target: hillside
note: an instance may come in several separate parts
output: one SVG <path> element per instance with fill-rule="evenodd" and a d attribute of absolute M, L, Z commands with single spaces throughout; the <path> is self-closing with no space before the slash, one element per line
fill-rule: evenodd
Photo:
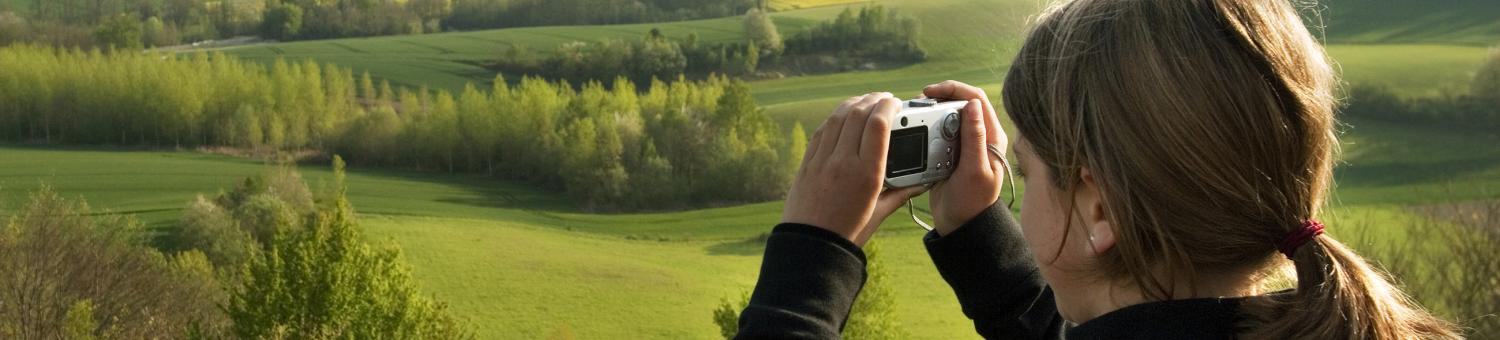
<path fill-rule="evenodd" d="M 567 333 L 585 339 L 669 338 L 708 339 L 718 335 L 709 317 L 721 298 L 736 297 L 753 286 L 762 248 L 757 239 L 779 220 L 781 201 L 681 212 L 601 214 L 585 213 L 558 193 L 487 177 L 355 167 L 348 174 L 349 195 L 370 238 L 401 245 L 423 287 L 476 327 L 480 338 L 542 338 Z M 1341 157 L 1336 173 L 1338 183 L 1326 221 L 1340 239 L 1367 240 L 1357 236 L 1404 240 L 1412 205 L 1500 198 L 1500 135 L 1352 120 L 1343 122 Z M 1421 1 L 1333 0 L 1327 2 L 1329 52 L 1338 62 L 1346 83 L 1384 83 L 1409 96 L 1429 96 L 1466 90 L 1470 73 L 1482 60 L 1487 46 L 1500 40 L 1500 2 L 1456 0 L 1437 7 Z M 892 91 L 908 97 L 924 84 L 951 78 L 976 83 L 998 96 L 1000 76 L 1019 42 L 1026 18 L 1037 10 L 1040 2 L 1029 0 L 880 0 L 920 19 L 931 60 L 904 68 L 754 81 L 755 99 L 781 122 L 801 121 L 811 130 L 840 98 L 871 91 Z M 455 90 L 494 77 L 478 64 L 520 47 L 541 53 L 567 42 L 638 38 L 654 27 L 673 39 L 695 33 L 706 42 L 742 40 L 738 17 L 705 20 L 635 25 L 542 27 L 255 45 L 224 49 L 231 55 L 268 63 L 278 58 L 308 58 L 352 68 L 401 85 Z M 262 162 L 190 152 L 0 146 L 0 192 L 0 210 L 13 209 L 34 189 L 45 182 L 67 197 L 85 197 L 94 207 L 136 216 L 154 228 L 169 228 L 194 194 L 210 195 L 231 187 L 237 179 L 263 170 Z M 898 212 L 877 236 L 894 283 L 899 322 L 917 338 L 963 339 L 976 337 L 922 248 L 918 228 Z M 852 2 L 837 0 L 771 0 L 773 6 L 789 9 L 772 15 L 785 36 L 833 16 Z M 314 187 L 332 177 L 326 165 L 306 164 L 300 170 Z"/>
<path fill-rule="evenodd" d="M 355 168 L 348 174 L 349 194 L 371 238 L 401 245 L 425 290 L 452 304 L 458 315 L 468 316 L 483 338 L 508 337 L 541 338 L 565 328 L 583 338 L 708 338 L 714 331 L 707 316 L 720 299 L 748 291 L 753 283 L 761 249 L 754 239 L 779 219 L 780 202 L 671 213 L 604 215 L 581 213 L 556 194 L 489 178 Z M 1329 222 L 1339 235 L 1374 235 L 1389 240 L 1406 225 L 1408 204 L 1500 198 L 1500 149 L 1500 136 L 1409 127 L 1377 122 L 1352 121 L 1344 137 L 1343 157 Z M 0 209 L 13 209 L 40 183 L 52 184 L 65 196 L 87 198 L 94 207 L 133 214 L 158 229 L 172 225 L 181 209 L 195 194 L 212 194 L 230 187 L 240 177 L 262 171 L 259 162 L 223 156 L 191 153 L 106 150 L 70 150 L 0 147 L 0 158 L 27 161 L 0 163 Z M 942 285 L 919 242 L 920 230 L 901 215 L 890 219 L 879 235 L 896 289 L 901 322 L 923 338 L 954 339 L 974 336 L 951 295 Z M 331 176 L 326 166 L 306 165 L 300 170 L 316 186 Z"/>
<path fill-rule="evenodd" d="M 1327 40 L 1334 43 L 1435 43 L 1477 46 L 1490 46 L 1500 42 L 1500 2 L 1488 0 L 1455 0 L 1433 1 L 1409 0 L 1328 0 L 1320 3 L 1327 30 Z"/>

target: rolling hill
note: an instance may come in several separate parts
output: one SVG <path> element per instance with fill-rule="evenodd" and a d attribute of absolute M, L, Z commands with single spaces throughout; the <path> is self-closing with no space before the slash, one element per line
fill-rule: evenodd
<path fill-rule="evenodd" d="M 401 245 L 425 291 L 448 303 L 486 338 L 540 338 L 567 332 L 582 338 L 714 338 L 710 314 L 721 298 L 737 297 L 754 283 L 761 249 L 756 239 L 780 218 L 780 201 L 682 212 L 595 215 L 581 211 L 558 194 L 507 181 L 473 176 L 357 168 L 349 174 L 350 197 L 370 238 Z M 1500 199 L 1500 135 L 1480 132 L 1461 132 L 1357 120 L 1346 122 L 1337 188 L 1328 222 L 1339 237 L 1367 234 L 1399 240 L 1414 203 Z M 754 81 L 756 99 L 782 122 L 801 121 L 811 129 L 841 97 L 888 89 L 907 96 L 924 84 L 952 78 L 982 85 L 995 95 L 1005 63 L 1018 44 L 1026 18 L 1038 9 L 1039 2 L 1026 0 L 877 0 L 921 19 L 930 61 L 896 69 Z M 133 214 L 158 229 L 171 226 L 180 210 L 195 194 L 212 194 L 263 168 L 257 161 L 190 152 L 41 148 L 0 146 L 0 210 L 23 203 L 26 193 L 45 182 L 66 196 L 87 198 L 93 206 Z M 257 61 L 307 58 L 343 65 L 402 85 L 452 89 L 493 77 L 477 64 L 519 46 L 540 52 L 574 40 L 634 39 L 655 27 L 674 39 L 695 33 L 708 42 L 741 40 L 737 17 L 654 24 L 522 28 L 423 35 L 313 41 L 236 47 L 225 52 Z M 1328 8 L 1330 52 L 1339 63 L 1347 83 L 1387 83 L 1407 95 L 1422 96 L 1462 90 L 1488 46 L 1500 40 L 1487 26 L 1500 18 L 1489 2 L 1467 0 L 1460 11 L 1416 1 L 1399 2 L 1378 11 Z M 891 218 L 878 236 L 892 278 L 900 322 L 917 338 L 956 339 L 976 337 L 919 244 L 920 231 L 901 215 Z M 825 0 L 771 1 L 786 10 L 773 15 L 785 35 L 837 14 L 847 1 Z M 1422 23 L 1467 22 L 1428 30 L 1390 21 L 1402 13 L 1441 13 L 1445 11 L 1490 21 L 1418 15 Z M 301 172 L 315 183 L 331 177 L 326 166 L 304 165 Z M 1329 4 L 1371 4 L 1375 0 L 1343 0 Z"/>

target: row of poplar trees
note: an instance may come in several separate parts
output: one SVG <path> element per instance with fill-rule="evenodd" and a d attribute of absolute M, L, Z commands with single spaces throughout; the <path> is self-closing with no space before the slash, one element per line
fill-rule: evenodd
<path fill-rule="evenodd" d="M 800 158 L 806 137 L 801 126 L 783 129 L 756 106 L 746 83 L 716 76 L 703 81 L 653 81 L 642 88 L 621 78 L 608 85 L 593 81 L 579 86 L 528 78 L 511 85 L 499 77 L 485 91 L 471 86 L 458 94 L 392 86 L 332 65 L 278 61 L 268 67 L 219 54 L 172 55 L 98 52 L 23 45 L 0 48 L 0 140 L 27 143 L 188 147 L 209 146 L 286 150 L 312 150 L 347 156 L 351 164 L 391 166 L 436 171 L 481 173 L 522 180 L 565 192 L 585 208 L 597 210 L 655 210 L 767 200 L 778 197 Z"/>

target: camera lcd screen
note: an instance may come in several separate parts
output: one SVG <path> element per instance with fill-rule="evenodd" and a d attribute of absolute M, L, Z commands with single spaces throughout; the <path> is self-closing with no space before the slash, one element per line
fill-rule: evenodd
<path fill-rule="evenodd" d="M 928 133 L 928 128 L 924 126 L 915 127 L 892 131 L 888 153 L 886 178 L 908 175 L 921 172 L 925 170 Z"/>

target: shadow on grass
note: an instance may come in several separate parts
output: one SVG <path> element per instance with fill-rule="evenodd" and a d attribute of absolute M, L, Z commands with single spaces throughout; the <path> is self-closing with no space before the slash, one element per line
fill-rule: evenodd
<path fill-rule="evenodd" d="M 1366 165 L 1357 163 L 1344 164 L 1335 168 L 1335 179 L 1343 185 L 1360 186 L 1382 186 L 1447 182 L 1459 178 L 1487 171 L 1500 167 L 1500 158 L 1474 158 L 1432 162 L 1419 160 Z"/>
<path fill-rule="evenodd" d="M 762 233 L 752 237 L 735 241 L 727 241 L 712 245 L 705 248 L 706 252 L 710 255 L 721 256 L 756 256 L 761 255 L 764 251 L 766 241 L 769 235 L 768 233 Z"/>

